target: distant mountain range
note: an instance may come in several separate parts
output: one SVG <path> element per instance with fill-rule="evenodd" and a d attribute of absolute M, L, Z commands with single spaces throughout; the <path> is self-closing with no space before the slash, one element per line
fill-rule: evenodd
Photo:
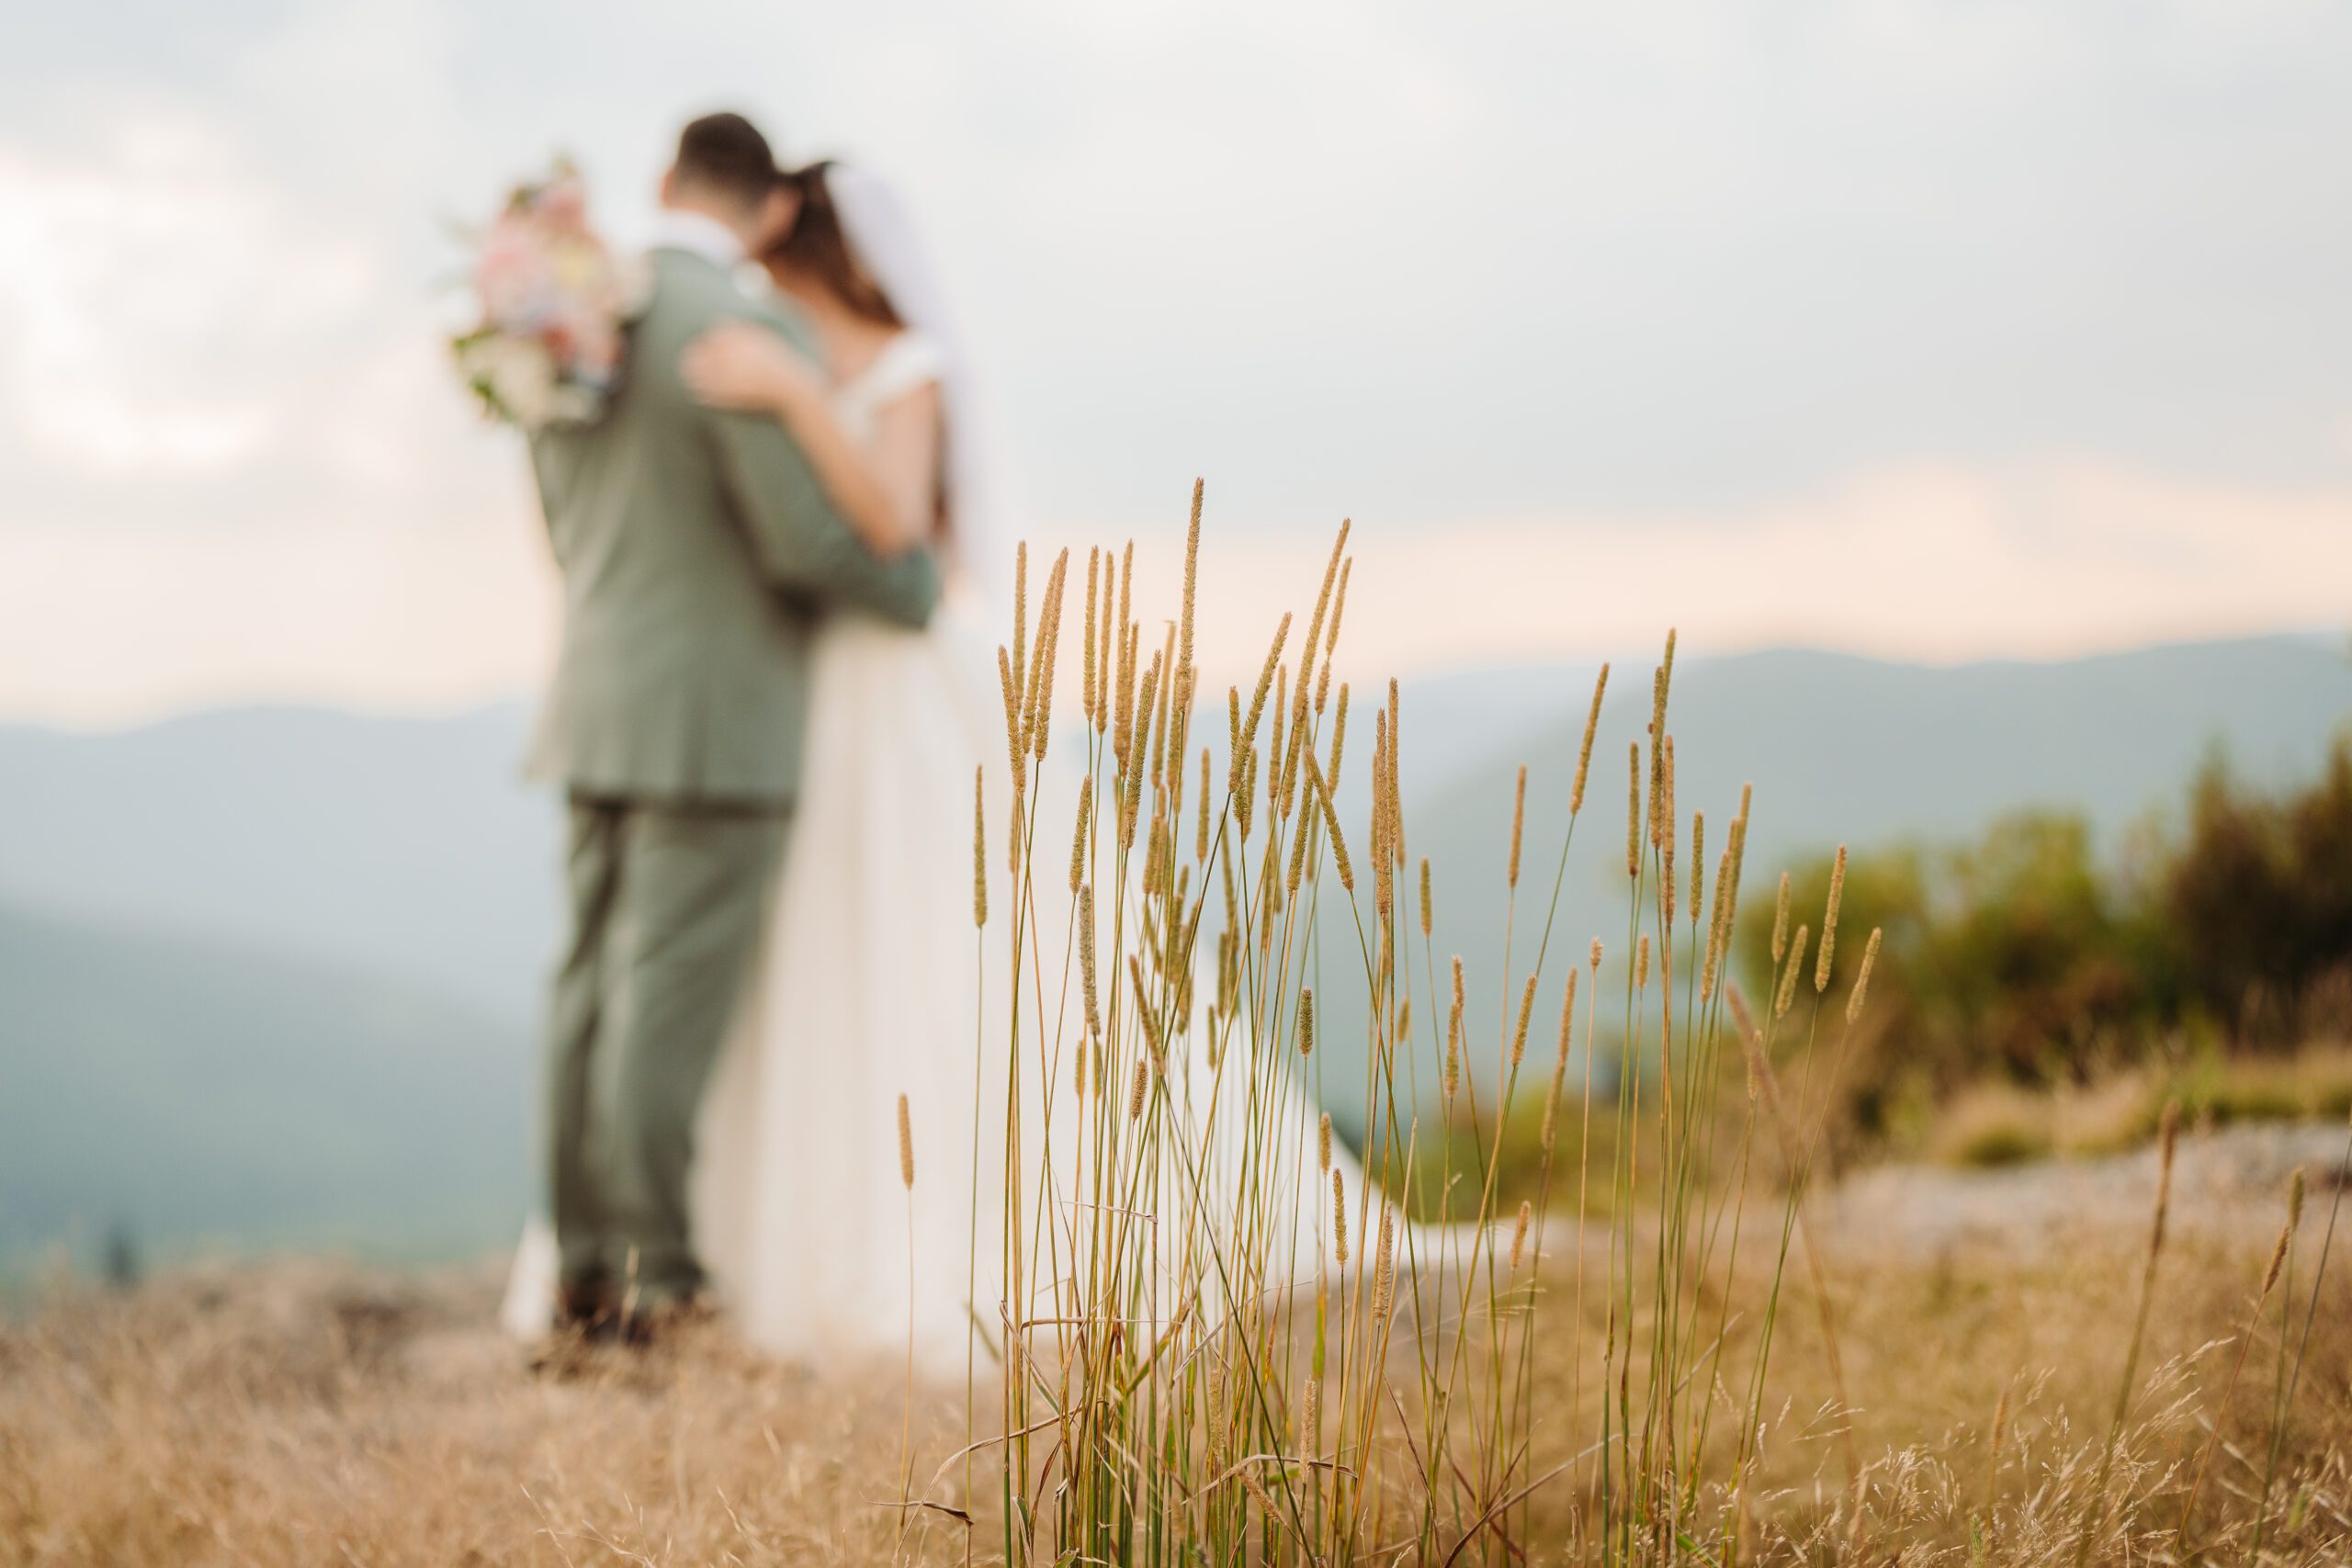
<path fill-rule="evenodd" d="M 447 719 L 387 718 L 284 707 L 227 710 L 103 736 L 0 726 L 0 1249 L 120 1219 L 154 1242 L 208 1235 L 248 1244 L 333 1234 L 396 1248 L 473 1243 L 519 1213 L 527 1042 L 559 919 L 554 803 L 515 779 L 528 710 L 512 703 Z M 2140 815 L 2177 804 L 2201 754 L 2218 745 L 2248 780 L 2273 784 L 2309 776 L 2352 707 L 2352 666 L 2336 645 L 2284 637 L 2171 647 L 2074 661 L 1928 668 L 1797 650 L 1679 661 L 1672 702 L 1680 804 L 1726 826 L 1743 779 L 1756 784 L 1751 890 L 1792 854 L 1834 844 L 1956 839 L 2023 805 L 2078 811 L 2106 840 Z M 1498 952 L 1513 769 L 1532 767 L 1521 910 L 1548 892 L 1593 669 L 1549 664 L 1420 678 L 1402 689 L 1408 851 L 1436 864 L 1439 952 Z M 1646 721 L 1651 650 L 1615 666 L 1580 839 L 1555 938 L 1574 950 L 1623 931 L 1623 758 Z M 1363 1036 L 1336 987 L 1323 1034 L 1335 1044 Z M 1360 822 L 1366 770 L 1358 761 L 1343 776 L 1342 805 Z M 1368 754 L 1370 714 L 1360 708 L 1356 755 Z"/>
<path fill-rule="evenodd" d="M 1901 665 L 1806 650 L 1677 660 L 1668 727 L 1676 740 L 1679 811 L 1703 810 L 1718 850 L 1745 782 L 1755 786 L 1746 888 L 1765 897 L 1792 858 L 1836 847 L 1964 839 L 2003 813 L 2031 807 L 2076 813 L 2108 848 L 2133 822 L 2178 813 L 2199 760 L 2216 749 L 2247 784 L 2275 787 L 2314 776 L 2333 736 L 2352 721 L 2352 663 L 2339 646 L 2300 637 L 2168 647 L 2057 663 L 1991 662 L 1948 668 Z M 1530 783 L 1515 951 L 1523 976 L 1555 871 L 1595 669 L 1511 672 L 1521 700 L 1541 715 L 1470 761 L 1446 760 L 1447 781 L 1416 793 L 1410 771 L 1417 749 L 1435 745 L 1425 711 L 1441 704 L 1407 687 L 1402 705 L 1408 857 L 1432 861 L 1437 917 L 1432 941 L 1439 954 L 1462 953 L 1488 975 L 1469 1003 L 1486 1039 L 1501 1030 L 1495 957 L 1504 946 L 1507 858 L 1517 765 L 1528 764 Z M 1593 936 L 1622 948 L 1627 916 L 1623 860 L 1627 745 L 1645 736 L 1656 651 L 1612 668 L 1576 851 L 1567 871 L 1553 939 L 1580 955 Z M 1332 1040 L 1363 1039 L 1365 1021 L 1342 987 L 1334 987 L 1327 1021 Z M 1555 1018 L 1558 966 L 1547 963 L 1549 1004 Z M 1335 1098 L 1335 1115 L 1352 1116 L 1355 1097 Z M 1325 926 L 1327 964 L 1343 956 Z M 1440 721 L 1457 729 L 1471 722 L 1456 710 Z"/>
<path fill-rule="evenodd" d="M 0 901 L 107 923 L 202 934 L 225 942 L 400 981 L 519 1026 L 530 1020 L 558 919 L 556 814 L 546 794 L 525 787 L 518 773 L 530 710 L 513 702 L 447 718 L 375 717 L 310 708 L 248 708 L 203 713 L 120 733 L 89 735 L 0 726 Z"/>
<path fill-rule="evenodd" d="M 0 909 L 0 1267 L 62 1240 L 83 1255 L 119 1234 L 150 1255 L 202 1247 L 338 1246 L 391 1257 L 443 1257 L 512 1237 L 526 1205 L 526 1055 L 523 1033 L 406 987 L 203 940 L 93 927 Z"/>

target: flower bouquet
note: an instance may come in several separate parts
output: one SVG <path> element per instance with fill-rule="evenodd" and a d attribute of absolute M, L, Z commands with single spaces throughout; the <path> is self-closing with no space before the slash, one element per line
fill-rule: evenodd
<path fill-rule="evenodd" d="M 480 321 L 451 343 L 459 375 L 490 416 L 535 434 L 552 423 L 595 420 L 617 381 L 626 346 L 625 326 L 645 302 L 646 280 L 642 264 L 616 256 L 589 223 L 584 188 L 575 166 L 559 158 L 547 178 L 516 186 L 497 217 L 477 235 L 471 279 Z"/>

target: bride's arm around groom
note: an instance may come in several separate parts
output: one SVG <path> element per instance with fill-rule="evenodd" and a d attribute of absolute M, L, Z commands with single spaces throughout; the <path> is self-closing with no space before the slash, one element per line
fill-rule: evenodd
<path fill-rule="evenodd" d="M 705 410 L 729 494 L 762 573 L 785 591 L 804 591 L 859 606 L 910 627 L 922 627 L 939 598 L 939 578 L 932 552 L 919 547 L 878 556 L 856 535 L 789 428 L 766 411 L 735 412 L 712 408 Z M 738 294 L 729 306 L 695 325 L 695 333 L 729 314 L 746 317 L 779 334 L 811 363 L 820 357 L 804 327 L 782 311 Z M 673 381 L 679 378 L 679 358 L 667 357 L 662 373 Z"/>

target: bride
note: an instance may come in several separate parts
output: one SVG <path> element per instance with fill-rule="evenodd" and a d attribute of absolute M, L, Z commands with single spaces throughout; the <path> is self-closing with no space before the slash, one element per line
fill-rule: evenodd
<path fill-rule="evenodd" d="M 927 1151 L 966 1147 L 970 1135 L 979 963 L 971 915 L 969 794 L 975 767 L 1002 755 L 978 612 L 994 564 L 983 472 L 944 310 L 901 209 L 877 179 L 828 162 L 795 174 L 800 215 L 763 260 L 772 280 L 813 326 L 825 363 L 812 367 L 771 333 L 746 324 L 715 331 L 691 350 L 684 370 L 696 393 L 718 406 L 767 412 L 786 423 L 868 548 L 887 557 L 925 544 L 936 552 L 950 592 L 928 630 L 913 633 L 856 612 L 830 616 L 814 647 L 805 777 L 763 959 L 705 1102 L 694 1190 L 697 1244 L 730 1320 L 756 1346 L 795 1356 L 900 1344 L 913 1301 L 915 1341 L 940 1371 L 960 1366 L 970 1319 L 966 1266 L 974 1217 L 969 1169 L 962 1159 L 929 1158 L 911 1194 L 903 1185 L 895 1121 L 901 1093 Z"/>
<path fill-rule="evenodd" d="M 684 369 L 697 396 L 717 406 L 767 413 L 787 425 L 845 517 L 879 556 L 927 546 L 938 555 L 949 592 L 928 629 L 913 632 L 851 610 L 830 615 L 815 642 L 804 781 L 757 970 L 703 1104 L 693 1186 L 695 1245 L 720 1305 L 748 1341 L 797 1358 L 913 1348 L 928 1373 L 966 1371 L 971 1345 L 993 1338 L 1001 1250 L 1000 1216 L 1015 1200 L 1035 1213 L 1038 1168 L 1074 1151 L 1023 1150 L 1024 1192 L 1015 1199 L 1003 1177 L 1004 1042 L 981 1023 L 982 947 L 974 931 L 972 787 L 977 767 L 990 802 L 1008 800 L 1010 773 L 981 608 L 1002 573 L 986 468 L 956 336 L 905 211 L 876 178 L 827 161 L 792 174 L 800 215 L 761 264 L 812 326 L 825 363 L 811 366 L 773 333 L 741 322 L 716 329 L 690 349 Z M 1299 1089 L 1288 1102 L 1285 1145 L 1300 1164 L 1289 1198 L 1291 1234 L 1316 1245 L 1323 1206 L 1313 1108 Z M 517 1334 L 545 1329 L 552 1266 L 536 1225 L 518 1258 L 503 1317 Z M 1040 821 L 1069 821 L 1080 788 L 1070 769 L 1046 770 Z M 1213 1127 L 1220 1078 L 1188 1073 L 1189 1124 Z M 906 1181 L 898 1122 L 903 1095 L 921 1179 Z M 1043 1067 L 1018 1075 L 1024 1103 L 1051 1093 Z M 1212 1137 L 1206 1171 L 1234 1163 Z M 1068 905 L 1031 918 L 1044 930 L 1069 916 Z"/>

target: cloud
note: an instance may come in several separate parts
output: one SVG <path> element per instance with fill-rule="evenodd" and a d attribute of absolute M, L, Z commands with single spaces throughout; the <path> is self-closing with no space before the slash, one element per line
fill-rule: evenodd
<path fill-rule="evenodd" d="M 468 509 L 496 457 L 473 436 L 438 355 L 446 312 L 432 282 L 456 254 L 434 224 L 455 118 L 441 90 L 449 61 L 437 7 L 358 0 L 300 11 L 276 31 L 222 39 L 201 80 L 129 73 L 0 129 L 0 457 L 13 481 L 0 506 L 0 529 L 69 516 L 89 526 L 135 530 L 228 528 L 296 519 L 364 516 L 425 526 Z"/>
<path fill-rule="evenodd" d="M 441 228 L 559 146 L 582 154 L 613 231 L 641 235 L 652 181 L 679 118 L 722 101 L 750 107 L 797 151 L 848 150 L 904 185 L 956 289 L 1043 537 L 1087 526 L 1167 555 L 1193 474 L 1206 473 L 1245 663 L 1342 512 L 1363 523 L 1356 637 L 1375 669 L 1647 642 L 1668 619 L 1724 646 L 1800 640 L 1942 659 L 2323 621 L 2352 475 L 2352 312 L 2335 265 L 2352 233 L 2352 19 L 2290 0 L 2156 6 L 1841 0 L 1783 13 L 1713 5 L 1472 11 L 1343 2 L 775 7 L 738 0 L 621 1 L 587 26 L 557 1 L 322 0 L 218 13 L 130 0 L 135 16 L 53 8 L 30 18 L 0 70 L 0 708 L 97 720 L 265 692 L 440 706 L 535 680 L 552 628 L 518 454 L 471 421 L 439 357 L 455 251 Z"/>

